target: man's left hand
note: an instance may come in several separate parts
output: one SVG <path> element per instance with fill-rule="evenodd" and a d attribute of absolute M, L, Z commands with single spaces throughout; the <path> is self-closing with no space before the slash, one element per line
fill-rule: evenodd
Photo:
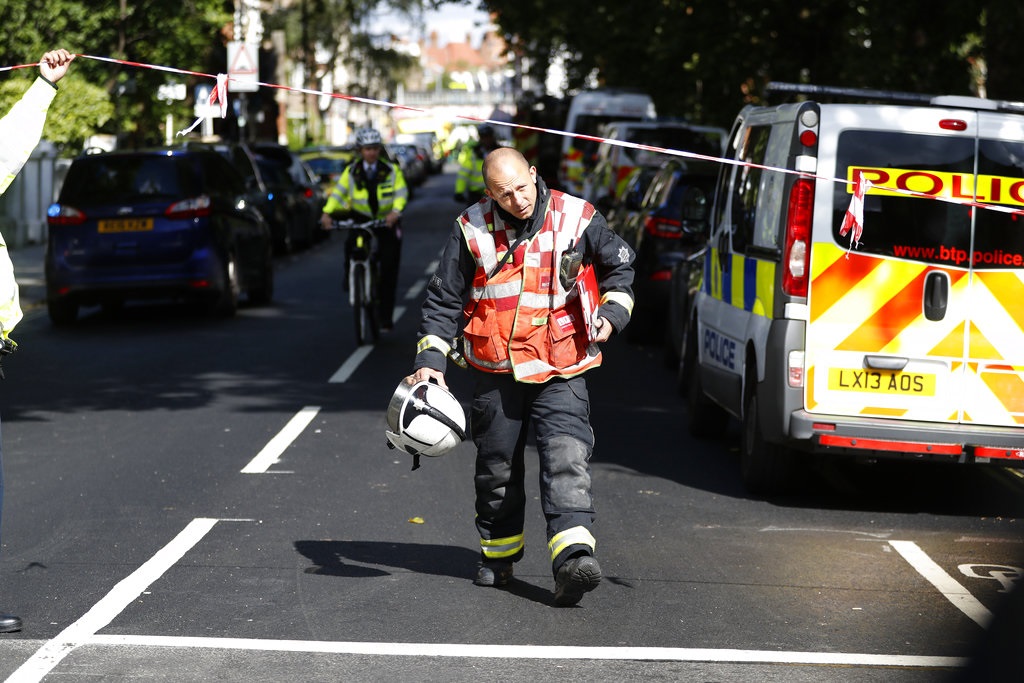
<path fill-rule="evenodd" d="M 596 335 L 593 341 L 597 343 L 608 341 L 614 329 L 613 325 L 608 320 L 603 317 L 599 316 L 594 324 Z"/>
<path fill-rule="evenodd" d="M 66 49 L 58 49 L 45 53 L 40 61 L 40 74 L 49 81 L 54 84 L 63 78 L 75 56 Z"/>

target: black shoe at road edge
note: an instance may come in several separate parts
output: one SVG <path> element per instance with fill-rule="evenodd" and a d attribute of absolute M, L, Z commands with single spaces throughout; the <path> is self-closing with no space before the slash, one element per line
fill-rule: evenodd
<path fill-rule="evenodd" d="M 511 579 L 513 574 L 513 564 L 510 562 L 499 562 L 488 561 L 480 563 L 474 583 L 479 586 L 496 587 L 501 587 L 507 585 Z"/>
<path fill-rule="evenodd" d="M 583 555 L 567 561 L 560 567 L 556 575 L 556 586 L 554 596 L 555 605 L 560 607 L 576 605 L 582 598 L 585 593 L 593 590 L 601 582 L 602 574 L 599 563 L 593 556 Z"/>
<path fill-rule="evenodd" d="M 6 633 L 20 631 L 22 627 L 22 621 L 19 617 L 12 615 L 0 613 L 0 633 Z"/>

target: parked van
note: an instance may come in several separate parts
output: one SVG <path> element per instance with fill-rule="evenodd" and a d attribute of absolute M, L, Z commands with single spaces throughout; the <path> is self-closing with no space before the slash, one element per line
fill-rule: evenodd
<path fill-rule="evenodd" d="M 741 421 L 741 469 L 747 489 L 758 494 L 787 489 L 810 454 L 908 457 L 918 460 L 1024 466 L 1024 231 L 1016 211 L 1024 207 L 1024 118 L 1021 105 L 964 97 L 919 98 L 893 92 L 884 103 L 849 103 L 856 92 L 817 88 L 811 92 L 846 98 L 844 103 L 805 102 L 742 109 L 732 128 L 726 157 L 738 163 L 720 166 L 707 247 L 690 264 L 699 274 L 680 351 L 680 370 L 687 394 L 690 431 L 695 434 L 716 433 L 731 414 Z M 872 183 L 863 199 L 863 231 L 858 240 L 841 229 L 859 175 Z M 886 94 L 871 91 L 876 102 Z"/>
<path fill-rule="evenodd" d="M 564 131 L 595 137 L 599 137 L 601 126 L 612 121 L 635 121 L 655 118 L 656 112 L 652 98 L 648 94 L 616 89 L 596 89 L 582 92 L 574 96 L 567 112 Z M 565 136 L 563 140 L 561 158 L 558 175 L 560 189 L 580 197 L 583 187 L 585 158 L 592 158 L 597 148 L 597 141 Z"/>
<path fill-rule="evenodd" d="M 660 168 L 669 158 L 663 153 L 603 142 L 597 146 L 592 167 L 585 170 L 582 196 L 605 214 L 620 201 L 629 182 L 641 167 Z M 615 121 L 602 126 L 601 135 L 604 139 L 633 143 L 644 146 L 690 152 L 718 158 L 724 152 L 728 131 L 721 128 L 670 121 Z"/>

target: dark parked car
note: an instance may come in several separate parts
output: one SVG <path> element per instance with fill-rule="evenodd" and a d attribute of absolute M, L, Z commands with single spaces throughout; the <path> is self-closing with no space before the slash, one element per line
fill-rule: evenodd
<path fill-rule="evenodd" d="M 257 208 L 269 224 L 275 254 L 289 254 L 295 247 L 312 238 L 312 233 L 307 223 L 306 211 L 300 206 L 297 194 L 288 179 L 280 176 L 288 174 L 275 162 L 269 162 L 247 144 L 230 142 L 209 143 L 203 142 L 188 142 L 185 147 L 197 149 L 204 148 L 216 150 L 229 161 L 243 178 L 247 189 L 246 200 Z"/>
<path fill-rule="evenodd" d="M 636 251 L 634 290 L 636 300 L 632 320 L 626 329 L 628 338 L 638 341 L 656 338 L 665 331 L 666 310 L 669 298 L 669 282 L 673 265 L 704 245 L 708 228 L 708 213 L 718 171 L 712 163 L 671 158 L 664 162 L 652 179 L 639 205 L 632 211 L 627 211 L 608 224 Z"/>
<path fill-rule="evenodd" d="M 292 227 L 298 229 L 290 237 L 288 247 L 308 247 L 323 233 L 319 228 L 319 220 L 326 196 L 316 176 L 299 154 L 280 144 L 265 142 L 257 142 L 250 145 L 265 183 L 276 199 L 281 199 L 289 212 L 294 213 Z"/>
<path fill-rule="evenodd" d="M 144 298 L 189 298 L 223 315 L 234 315 L 241 292 L 246 292 L 250 303 L 267 304 L 273 296 L 273 264 L 269 226 L 261 214 L 245 200 L 246 188 L 243 179 L 223 157 L 212 150 L 177 147 L 83 155 L 74 160 L 63 183 L 57 202 L 49 208 L 45 274 L 49 315 L 55 324 L 72 323 L 83 305 L 119 305 L 126 300 Z"/>

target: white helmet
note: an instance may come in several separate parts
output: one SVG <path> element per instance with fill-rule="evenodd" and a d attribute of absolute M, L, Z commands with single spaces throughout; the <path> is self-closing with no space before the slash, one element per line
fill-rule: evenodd
<path fill-rule="evenodd" d="M 380 133 L 376 129 L 370 128 L 361 128 L 356 131 L 355 136 L 355 141 L 357 146 L 361 147 L 369 145 L 379 145 L 383 142 Z"/>
<path fill-rule="evenodd" d="M 397 448 L 414 456 L 414 470 L 418 467 L 419 455 L 434 457 L 444 455 L 466 438 L 466 420 L 464 411 L 456 398 L 446 389 L 435 383 L 422 381 L 410 386 L 403 381 L 399 384 L 388 406 L 386 417 L 389 428 L 386 433 L 390 448 Z"/>

